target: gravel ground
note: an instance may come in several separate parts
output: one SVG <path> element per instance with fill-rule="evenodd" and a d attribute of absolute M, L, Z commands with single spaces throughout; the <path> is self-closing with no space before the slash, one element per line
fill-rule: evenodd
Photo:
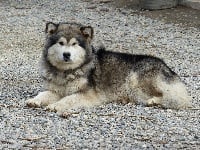
<path fill-rule="evenodd" d="M 161 21 L 148 18 L 133 10 L 117 9 L 99 1 L 65 0 L 52 1 L 48 0 L 21 0 L 17 1 L 7 0 L 1 0 L 0 5 L 0 111 L 0 149 L 109 149 L 200 149 L 200 80 L 200 29 L 196 27 L 182 27 L 177 24 L 167 24 Z M 85 24 L 90 24 L 96 29 L 94 45 L 99 41 L 103 42 L 109 50 L 131 53 L 149 54 L 163 58 L 168 65 L 181 76 L 182 80 L 186 83 L 189 92 L 193 99 L 193 109 L 189 110 L 179 110 L 163 109 L 130 104 L 110 104 L 90 109 L 85 109 L 77 110 L 69 118 L 64 119 L 51 112 L 48 112 L 43 109 L 35 109 L 29 108 L 24 105 L 25 100 L 36 95 L 41 90 L 41 79 L 38 73 L 38 63 L 43 45 L 45 21 L 64 22 L 73 20 Z"/>

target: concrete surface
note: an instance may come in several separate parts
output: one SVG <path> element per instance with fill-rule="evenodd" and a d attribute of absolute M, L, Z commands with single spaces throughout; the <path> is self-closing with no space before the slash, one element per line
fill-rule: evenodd
<path fill-rule="evenodd" d="M 180 0 L 179 3 L 180 4 L 188 7 L 192 7 L 191 8 L 200 10 L 200 0 Z"/>

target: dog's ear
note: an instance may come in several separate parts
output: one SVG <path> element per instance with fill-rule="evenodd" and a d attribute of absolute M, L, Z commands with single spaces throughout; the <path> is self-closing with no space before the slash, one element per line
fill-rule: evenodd
<path fill-rule="evenodd" d="M 46 23 L 46 26 L 45 33 L 49 35 L 54 34 L 57 30 L 58 26 L 59 25 L 51 22 L 47 22 L 49 23 Z"/>
<path fill-rule="evenodd" d="M 91 26 L 84 26 L 80 28 L 80 30 L 83 36 L 88 39 L 89 37 L 90 40 L 93 39 L 94 30 L 93 29 Z"/>

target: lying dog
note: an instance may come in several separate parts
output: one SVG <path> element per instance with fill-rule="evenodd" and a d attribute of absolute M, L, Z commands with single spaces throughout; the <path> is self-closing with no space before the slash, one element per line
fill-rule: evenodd
<path fill-rule="evenodd" d="M 82 26 L 81 24 L 71 23 L 62 23 L 56 24 L 51 22 L 46 24 L 46 44 L 43 52 L 41 64 L 41 75 L 44 79 L 45 91 L 41 92 L 34 98 L 27 101 L 27 105 L 31 107 L 37 107 L 46 106 L 49 110 L 54 111 L 61 115 L 63 112 L 82 107 L 91 107 L 100 105 L 106 103 L 117 101 L 124 101 L 142 103 L 148 106 L 155 105 L 160 105 L 166 108 L 172 108 L 176 109 L 190 107 L 190 98 L 187 93 L 185 86 L 180 80 L 177 74 L 170 69 L 161 59 L 155 57 L 144 55 L 132 55 L 130 54 L 107 51 L 101 48 L 94 53 L 91 43 L 93 36 L 93 28 L 89 26 Z"/>

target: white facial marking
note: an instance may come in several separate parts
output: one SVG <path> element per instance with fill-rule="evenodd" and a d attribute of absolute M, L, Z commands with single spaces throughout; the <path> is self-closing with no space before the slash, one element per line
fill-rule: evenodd
<path fill-rule="evenodd" d="M 58 40 L 58 43 L 62 46 L 67 44 L 67 42 L 66 38 L 62 37 Z"/>
<path fill-rule="evenodd" d="M 78 45 L 78 41 L 74 38 L 72 38 L 67 44 L 67 40 L 63 37 L 61 37 L 56 44 L 55 44 L 48 49 L 48 56 L 47 56 L 51 64 L 57 68 L 61 70 L 75 69 L 76 68 L 80 66 L 85 60 L 85 55 L 86 55 L 85 51 L 82 47 Z M 69 55 L 69 59 L 66 60 L 63 55 L 64 53 Z"/>

